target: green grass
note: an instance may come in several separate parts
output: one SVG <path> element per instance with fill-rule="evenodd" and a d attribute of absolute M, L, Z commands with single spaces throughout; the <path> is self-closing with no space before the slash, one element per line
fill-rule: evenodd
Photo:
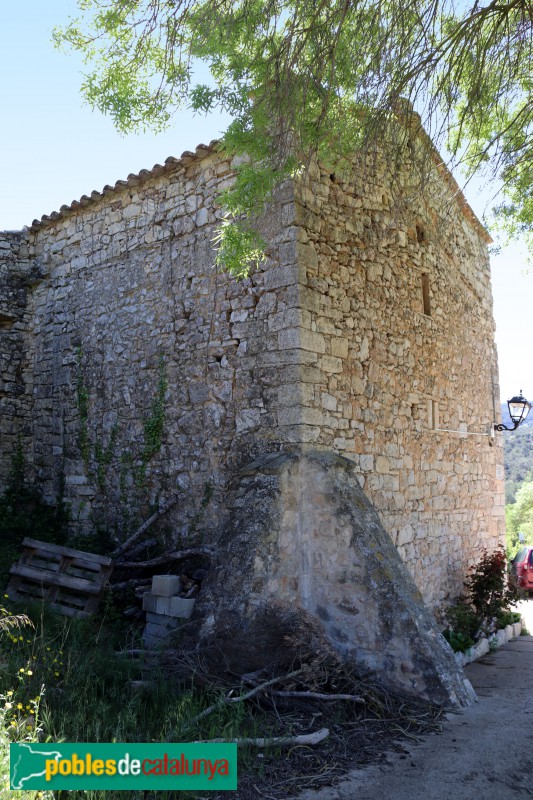
<path fill-rule="evenodd" d="M 112 607 L 103 610 L 104 615 L 85 620 L 68 619 L 51 613 L 41 606 L 24 608 L 34 625 L 0 632 L 0 777 L 1 797 L 40 800 L 35 790 L 7 795 L 9 741 L 20 739 L 60 742 L 174 742 L 225 737 L 266 735 L 263 716 L 247 703 L 224 706 L 194 726 L 189 724 L 193 717 L 222 696 L 222 691 L 203 691 L 168 674 L 150 675 L 151 688 L 138 690 L 129 681 L 143 677 L 141 662 L 116 653 L 120 648 L 138 646 L 138 630 L 124 628 L 123 618 L 114 615 Z M 65 800 L 75 800 L 76 795 L 92 800 L 135 800 L 136 792 L 94 792 L 65 793 Z M 174 792 L 150 792 L 150 797 L 170 799 Z M 179 792 L 180 799 L 194 795 Z"/>

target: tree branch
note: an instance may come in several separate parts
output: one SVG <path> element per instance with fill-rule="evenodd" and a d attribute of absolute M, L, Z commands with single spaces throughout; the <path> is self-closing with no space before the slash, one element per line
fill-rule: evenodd
<path fill-rule="evenodd" d="M 273 746 L 284 747 L 295 745 L 315 745 L 319 743 L 329 736 L 329 729 L 324 728 L 310 734 L 264 738 L 236 738 L 230 739 L 218 738 L 207 740 L 198 740 L 194 743 L 235 743 L 240 746 L 253 746 L 261 748 Z"/>
<path fill-rule="evenodd" d="M 173 497 L 140 526 L 130 537 L 111 554 L 111 558 L 116 559 L 120 558 L 121 555 L 127 551 L 129 547 L 141 537 L 151 526 L 154 523 L 165 514 L 177 503 L 178 499 L 177 497 Z"/>
<path fill-rule="evenodd" d="M 244 694 L 237 697 L 226 697 L 217 703 L 210 706 L 194 717 L 188 723 L 187 728 L 221 708 L 225 705 L 242 702 L 248 699 L 268 687 L 280 681 L 289 679 L 301 673 L 304 669 L 301 668 L 286 675 L 273 678 L 255 687 Z"/>

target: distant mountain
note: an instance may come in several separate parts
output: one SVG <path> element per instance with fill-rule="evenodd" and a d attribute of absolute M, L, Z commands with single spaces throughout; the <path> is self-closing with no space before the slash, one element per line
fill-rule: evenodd
<path fill-rule="evenodd" d="M 504 450 L 504 458 L 506 485 L 506 502 L 512 504 L 515 500 L 516 492 L 524 482 L 533 481 L 533 409 L 523 424 L 515 431 L 504 432 L 503 436 Z M 512 425 L 508 412 L 507 404 L 501 403 L 502 422 L 509 427 Z"/>

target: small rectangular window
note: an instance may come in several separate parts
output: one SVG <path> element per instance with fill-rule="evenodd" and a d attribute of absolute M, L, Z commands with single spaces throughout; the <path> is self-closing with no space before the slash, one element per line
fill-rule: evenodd
<path fill-rule="evenodd" d="M 422 295 L 423 313 L 428 316 L 431 316 L 430 296 L 430 292 L 429 275 L 426 273 L 422 273 L 421 277 L 422 291 Z"/>

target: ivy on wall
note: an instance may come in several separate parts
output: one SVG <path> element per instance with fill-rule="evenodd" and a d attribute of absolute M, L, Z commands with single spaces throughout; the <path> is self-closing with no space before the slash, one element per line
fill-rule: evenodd
<path fill-rule="evenodd" d="M 144 443 L 141 454 L 141 465 L 138 471 L 138 479 L 142 484 L 145 481 L 147 465 L 151 460 L 161 449 L 165 417 L 165 400 L 168 384 L 163 356 L 161 355 L 159 359 L 158 372 L 158 381 L 155 398 L 152 403 L 150 414 L 143 422 L 143 433 Z"/>
<path fill-rule="evenodd" d="M 99 490 L 104 493 L 107 488 L 109 467 L 116 461 L 120 462 L 119 479 L 121 497 L 125 497 L 127 485 L 127 476 L 130 471 L 133 475 L 135 487 L 141 488 L 145 487 L 147 466 L 161 449 L 165 422 L 165 401 L 168 384 L 164 357 L 160 354 L 158 366 L 158 379 L 154 398 L 151 404 L 150 413 L 143 419 L 143 439 L 137 454 L 128 447 L 117 453 L 117 443 L 119 439 L 120 423 L 116 421 L 111 430 L 107 443 L 102 442 L 96 431 L 97 425 L 90 420 L 90 392 L 85 380 L 83 366 L 84 353 L 81 345 L 76 350 L 77 362 L 76 400 L 79 421 L 78 444 L 87 474 Z"/>

